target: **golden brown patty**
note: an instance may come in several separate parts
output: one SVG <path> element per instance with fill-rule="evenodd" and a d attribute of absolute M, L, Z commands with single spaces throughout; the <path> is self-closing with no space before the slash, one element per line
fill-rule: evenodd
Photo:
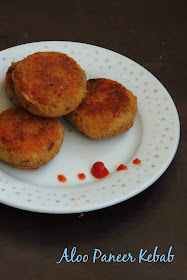
<path fill-rule="evenodd" d="M 36 169 L 43 165 L 48 163 L 51 159 L 55 157 L 59 151 L 63 140 L 64 129 L 60 121 L 56 119 L 38 117 L 31 114 L 23 109 L 17 107 L 13 107 L 8 109 L 0 114 L 0 159 L 5 162 L 17 168 L 28 169 Z"/>
<path fill-rule="evenodd" d="M 46 117 L 58 117 L 66 114 L 76 109 L 77 107 L 85 96 L 86 92 L 86 78 L 85 73 L 77 63 L 71 58 L 65 54 L 57 52 L 38 52 L 29 56 L 20 62 L 16 67 L 12 75 L 14 83 L 14 87 L 19 101 L 24 108 L 33 114 Z"/>
<path fill-rule="evenodd" d="M 13 103 L 17 106 L 21 106 L 18 100 L 14 87 L 13 79 L 12 78 L 12 74 L 15 68 L 19 62 L 14 63 L 14 61 L 8 69 L 7 74 L 6 72 L 5 82 L 5 86 L 7 94 L 11 99 Z"/>
<path fill-rule="evenodd" d="M 123 86 L 117 82 L 107 79 L 101 78 L 99 79 L 92 79 L 88 81 L 87 86 L 87 93 L 85 98 L 78 108 L 74 111 L 67 115 L 68 120 L 80 131 L 87 136 L 94 139 L 102 139 L 114 136 L 127 131 L 132 127 L 137 111 L 137 98 L 128 90 Z"/>

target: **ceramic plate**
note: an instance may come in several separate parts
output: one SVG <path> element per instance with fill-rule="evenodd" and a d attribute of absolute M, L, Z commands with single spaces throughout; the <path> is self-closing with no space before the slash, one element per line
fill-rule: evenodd
<path fill-rule="evenodd" d="M 61 120 L 65 128 L 65 135 L 63 144 L 59 153 L 51 162 L 37 170 L 22 170 L 14 168 L 0 161 L 0 202 L 14 207 L 31 211 L 49 213 L 73 213 L 89 211 L 110 206 L 126 200 L 140 193 L 156 181 L 168 167 L 174 156 L 179 142 L 179 120 L 176 108 L 168 92 L 154 76 L 135 62 L 121 55 L 106 49 L 86 44 L 71 42 L 38 42 L 18 46 L 4 50 L 0 52 L 0 112 L 14 105 L 6 95 L 4 81 L 6 72 L 12 61 L 19 61 L 30 54 L 40 51 L 57 51 L 65 53 L 75 59 L 86 72 L 87 78 L 107 78 L 117 81 L 122 84 L 137 96 L 138 104 L 138 114 L 134 125 L 127 133 L 111 138 L 103 140 L 93 140 L 86 137 L 76 130 L 63 117 Z M 93 164 L 98 161 L 102 161 L 110 172 L 109 176 L 103 179 L 97 179 L 92 176 L 90 170 Z M 67 179 L 66 183 L 59 182 L 57 176 L 62 173 Z M 129 170 L 115 171 L 120 164 L 126 165 Z M 78 177 L 78 173 L 84 173 L 86 177 L 82 182 Z M 135 158 L 141 159 L 141 164 L 137 165 L 132 163 Z"/>

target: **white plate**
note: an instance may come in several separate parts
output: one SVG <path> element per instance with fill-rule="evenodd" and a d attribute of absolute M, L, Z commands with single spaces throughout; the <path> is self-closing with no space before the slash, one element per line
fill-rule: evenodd
<path fill-rule="evenodd" d="M 113 205 L 131 198 L 144 190 L 156 181 L 163 173 L 172 161 L 178 146 L 180 130 L 178 115 L 174 104 L 168 92 L 155 77 L 142 67 L 133 61 L 117 53 L 98 47 L 86 44 L 71 42 L 39 42 L 17 46 L 0 52 L 0 112 L 13 105 L 6 95 L 4 85 L 5 74 L 12 61 L 18 61 L 29 55 L 38 51 L 57 51 L 65 53 L 75 59 L 86 72 L 87 79 L 103 77 L 118 81 L 135 94 L 138 100 L 138 114 L 134 125 L 129 132 L 106 140 L 91 140 L 74 129 L 66 120 L 61 118 L 66 130 L 63 144 L 59 154 L 47 165 L 42 167 L 36 171 L 19 170 L 0 161 L 0 202 L 14 207 L 32 211 L 48 213 L 70 213 L 83 212 L 102 208 Z M 109 176 L 101 180 L 96 179 L 90 174 L 91 165 L 97 161 L 103 161 L 110 172 Z M 58 182 L 57 174 L 63 174 L 68 178 L 66 183 Z M 129 167 L 127 171 L 115 171 L 121 163 Z M 87 178 L 81 182 L 76 175 L 83 172 Z M 142 162 L 139 166 L 132 163 L 135 158 L 139 158 Z"/>

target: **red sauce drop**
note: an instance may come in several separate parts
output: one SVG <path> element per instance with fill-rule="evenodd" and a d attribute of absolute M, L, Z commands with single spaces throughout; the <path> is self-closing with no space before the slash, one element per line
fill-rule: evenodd
<path fill-rule="evenodd" d="M 86 177 L 84 173 L 80 173 L 79 172 L 78 177 L 80 180 L 84 180 Z"/>
<path fill-rule="evenodd" d="M 127 170 L 128 168 L 129 167 L 122 165 L 124 164 L 120 164 L 117 169 L 117 171 L 123 170 Z"/>
<path fill-rule="evenodd" d="M 137 157 L 133 162 L 135 164 L 140 164 L 141 163 L 141 159 L 140 161 Z"/>
<path fill-rule="evenodd" d="M 58 180 L 61 182 L 65 183 L 67 180 L 67 178 L 63 175 L 58 175 Z"/>
<path fill-rule="evenodd" d="M 106 168 L 102 162 L 97 162 L 95 163 L 94 163 L 91 169 L 91 172 L 93 176 L 99 179 L 103 178 L 109 175 L 109 171 Z"/>

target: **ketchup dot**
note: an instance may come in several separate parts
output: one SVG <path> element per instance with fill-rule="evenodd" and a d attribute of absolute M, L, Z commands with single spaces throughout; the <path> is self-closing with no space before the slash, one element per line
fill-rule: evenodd
<path fill-rule="evenodd" d="M 122 165 L 124 164 L 120 164 L 117 169 L 117 171 L 123 170 L 127 170 L 128 168 L 129 167 Z"/>
<path fill-rule="evenodd" d="M 133 162 L 135 164 L 140 164 L 141 163 L 141 159 L 140 161 L 137 157 Z"/>
<path fill-rule="evenodd" d="M 65 183 L 67 180 L 67 178 L 63 175 L 58 175 L 58 180 L 61 182 Z"/>
<path fill-rule="evenodd" d="M 105 177 L 109 175 L 109 171 L 106 168 L 102 162 L 97 162 L 95 163 L 94 163 L 91 169 L 91 172 L 94 177 L 100 179 Z"/>
<path fill-rule="evenodd" d="M 80 180 L 84 180 L 86 177 L 84 173 L 80 173 L 79 172 L 78 177 Z"/>

